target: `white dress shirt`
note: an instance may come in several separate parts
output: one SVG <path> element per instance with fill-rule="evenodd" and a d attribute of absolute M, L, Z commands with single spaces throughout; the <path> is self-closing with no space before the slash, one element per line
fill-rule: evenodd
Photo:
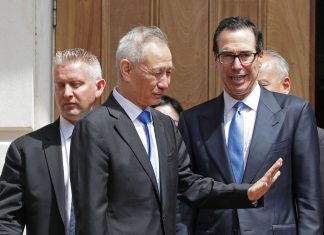
<path fill-rule="evenodd" d="M 121 95 L 115 88 L 113 91 L 113 96 L 125 111 L 133 123 L 136 130 L 147 152 L 148 152 L 148 145 L 147 143 L 144 124 L 138 120 L 138 116 L 140 115 L 143 110 L 139 107 Z M 153 120 L 151 116 L 151 121 L 148 125 L 148 127 L 151 137 L 151 154 L 150 161 L 154 171 L 157 182 L 157 184 L 160 191 L 159 163 L 159 159 L 157 146 L 154 129 Z M 149 109 L 146 110 L 149 111 Z"/>
<path fill-rule="evenodd" d="M 66 218 L 65 225 L 66 223 L 65 230 L 65 234 L 68 235 L 69 233 L 69 225 L 71 208 L 72 196 L 70 178 L 70 170 L 69 161 L 70 151 L 71 137 L 73 131 L 74 125 L 72 124 L 61 116 L 60 117 L 60 129 L 61 141 L 62 155 L 63 169 L 64 175 L 65 197 L 65 208 Z"/>
<path fill-rule="evenodd" d="M 245 98 L 241 101 L 246 105 L 241 111 L 241 115 L 243 116 L 244 130 L 244 168 L 245 168 L 249 151 L 251 141 L 253 133 L 256 117 L 257 107 L 259 102 L 260 96 L 260 87 L 258 83 L 257 84 L 250 94 Z M 235 108 L 233 107 L 239 100 L 232 98 L 224 89 L 224 127 L 226 142 L 227 146 L 228 140 L 229 130 L 232 119 L 235 112 Z"/>

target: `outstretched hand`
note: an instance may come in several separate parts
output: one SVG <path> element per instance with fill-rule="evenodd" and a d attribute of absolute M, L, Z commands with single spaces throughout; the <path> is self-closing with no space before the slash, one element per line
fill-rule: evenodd
<path fill-rule="evenodd" d="M 271 186 L 277 179 L 280 175 L 280 171 L 279 170 L 281 167 L 283 163 L 283 159 L 279 158 L 265 174 L 264 176 L 251 186 L 248 190 L 248 197 L 250 201 L 256 201 L 262 197 L 270 188 Z"/>

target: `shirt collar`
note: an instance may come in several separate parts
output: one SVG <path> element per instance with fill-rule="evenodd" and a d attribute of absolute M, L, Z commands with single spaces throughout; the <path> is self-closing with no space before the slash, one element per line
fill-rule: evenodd
<path fill-rule="evenodd" d="M 261 89 L 258 83 L 256 83 L 256 86 L 255 86 L 250 94 L 241 101 L 251 109 L 255 111 L 257 110 L 257 107 L 259 102 Z M 226 115 L 233 107 L 239 100 L 237 100 L 232 97 L 228 94 L 226 90 L 224 90 L 224 114 Z"/>
<path fill-rule="evenodd" d="M 126 98 L 124 97 L 114 88 L 113 91 L 113 95 L 116 100 L 121 106 L 125 111 L 131 120 L 134 122 L 143 110 L 132 102 Z M 146 108 L 147 111 L 150 111 L 149 108 Z"/>
<path fill-rule="evenodd" d="M 72 124 L 61 115 L 60 116 L 60 127 L 61 133 L 62 133 L 65 140 L 66 140 L 72 136 L 73 128 L 74 130 L 74 125 Z"/>

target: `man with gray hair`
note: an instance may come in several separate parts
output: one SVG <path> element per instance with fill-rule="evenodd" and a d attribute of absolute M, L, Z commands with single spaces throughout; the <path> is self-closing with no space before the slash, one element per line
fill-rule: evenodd
<path fill-rule="evenodd" d="M 55 99 L 60 115 L 56 121 L 40 129 L 23 136 L 12 142 L 8 150 L 0 180 L 0 234 L 22 234 L 25 226 L 27 234 L 38 235 L 69 235 L 74 234 L 72 199 L 69 172 L 69 157 L 71 136 L 75 123 L 79 120 L 94 107 L 96 102 L 100 97 L 105 86 L 105 81 L 102 77 L 100 64 L 96 56 L 83 49 L 77 48 L 57 52 L 53 64 L 55 95 Z"/>
<path fill-rule="evenodd" d="M 240 185 L 235 184 L 227 185 L 193 174 L 190 169 L 190 160 L 183 141 L 172 119 L 149 106 L 160 104 L 160 99 L 167 89 L 170 83 L 173 68 L 172 57 L 165 34 L 158 27 L 147 27 L 141 26 L 133 28 L 119 42 L 116 54 L 116 66 L 118 74 L 118 82 L 105 104 L 88 115 L 76 124 L 73 134 L 71 146 L 71 175 L 72 189 L 77 222 L 77 231 L 79 235 L 135 234 L 140 235 L 170 235 L 175 234 L 176 210 L 176 201 L 177 191 L 180 199 L 197 206 L 230 208 L 237 207 L 254 207 L 255 203 L 270 187 L 280 174 L 279 169 L 282 163 L 280 158 L 263 177 L 253 185 L 248 184 Z"/>
<path fill-rule="evenodd" d="M 290 92 L 291 85 L 289 75 L 289 65 L 287 61 L 277 52 L 273 50 L 264 50 L 263 52 L 264 54 L 262 64 L 259 73 L 258 80 L 260 85 L 271 91 L 287 94 Z"/>

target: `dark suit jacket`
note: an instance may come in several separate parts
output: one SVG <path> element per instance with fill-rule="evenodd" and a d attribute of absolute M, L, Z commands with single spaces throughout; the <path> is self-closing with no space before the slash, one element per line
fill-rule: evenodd
<path fill-rule="evenodd" d="M 27 234 L 36 235 L 45 235 L 49 234 L 58 235 L 64 235 L 65 207 L 63 168 L 59 127 L 59 119 L 52 124 L 46 126 L 36 131 L 19 138 L 12 142 L 7 152 L 5 162 L 0 180 L 0 234 L 21 234 L 26 224 Z"/>
<path fill-rule="evenodd" d="M 319 142 L 320 148 L 320 165 L 321 183 L 322 201 L 322 207 L 323 225 L 324 223 L 324 129 L 318 127 L 317 129 L 318 131 Z"/>
<path fill-rule="evenodd" d="M 253 207 L 247 198 L 247 191 L 248 185 L 224 185 L 191 173 L 189 167 L 190 162 L 183 142 L 171 118 L 151 108 L 158 148 L 160 176 L 160 192 L 159 192 L 155 175 L 147 154 L 132 122 L 125 112 L 111 94 L 105 104 L 92 112 L 76 124 L 71 141 L 71 174 L 72 190 L 77 222 L 77 229 L 80 235 L 87 235 L 91 234 L 100 235 L 114 234 L 159 235 L 163 234 L 170 235 L 175 234 L 175 225 L 176 197 L 178 185 L 181 198 L 196 205 L 226 208 L 240 206 Z"/>
<path fill-rule="evenodd" d="M 215 234 L 219 235 L 236 234 L 235 230 L 239 227 L 242 235 L 299 234 L 303 235 L 320 234 L 321 217 L 320 204 L 319 157 L 318 141 L 315 118 L 309 103 L 296 97 L 270 92 L 261 87 L 261 94 L 256 116 L 255 125 L 243 179 L 243 183 L 252 183 L 259 179 L 266 171 L 280 156 L 284 159 L 280 177 L 266 194 L 264 198 L 264 207 L 251 210 L 246 209 L 232 210 L 191 210 L 191 217 L 186 209 L 182 210 L 182 222 L 188 225 L 189 234 Z M 224 105 L 223 94 L 216 98 L 184 112 L 180 119 L 180 131 L 187 146 L 188 151 L 192 159 L 193 172 L 211 177 L 218 181 L 229 183 L 235 182 L 227 153 L 224 129 Z"/>

